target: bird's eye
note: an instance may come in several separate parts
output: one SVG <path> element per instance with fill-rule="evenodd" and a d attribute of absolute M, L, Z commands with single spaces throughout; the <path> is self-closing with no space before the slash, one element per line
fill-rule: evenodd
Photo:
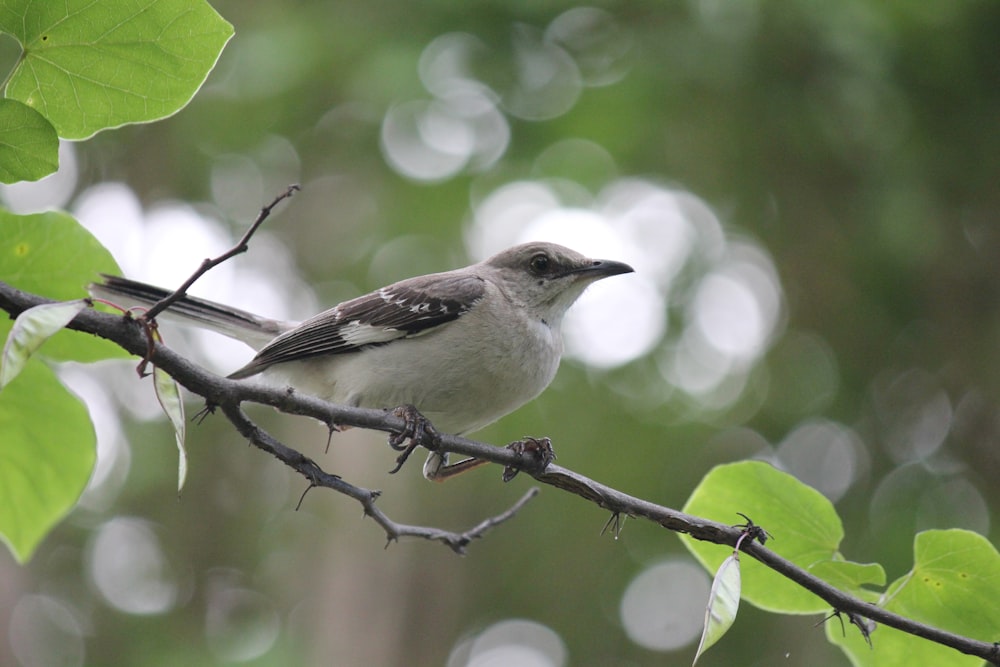
<path fill-rule="evenodd" d="M 543 253 L 540 253 L 533 256 L 530 261 L 530 267 L 533 272 L 537 274 L 543 274 L 548 271 L 550 264 L 550 260 L 549 256 Z"/>

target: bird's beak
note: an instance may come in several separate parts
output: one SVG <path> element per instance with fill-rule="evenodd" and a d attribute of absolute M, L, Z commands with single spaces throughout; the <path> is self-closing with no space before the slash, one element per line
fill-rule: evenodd
<path fill-rule="evenodd" d="M 586 276 L 591 279 L 596 280 L 616 275 L 634 272 L 634 269 L 630 265 L 617 261 L 596 259 L 572 272 L 582 276 Z"/>

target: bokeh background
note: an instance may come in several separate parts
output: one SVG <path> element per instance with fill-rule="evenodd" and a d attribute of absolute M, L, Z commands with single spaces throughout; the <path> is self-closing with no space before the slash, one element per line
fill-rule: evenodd
<path fill-rule="evenodd" d="M 1000 510 L 1000 226 L 1000 5 L 986 0 L 904 2 L 641 2 L 580 6 L 558 1 L 451 3 L 215 0 L 237 33 L 192 105 L 164 122 L 106 132 L 85 143 L 63 145 L 60 173 L 40 183 L 2 189 L 3 204 L 20 211 L 66 207 L 100 237 L 130 276 L 175 286 L 204 258 L 232 245 L 263 203 L 294 181 L 304 189 L 277 212 L 246 254 L 207 275 L 194 292 L 276 317 L 298 318 L 395 279 L 460 266 L 522 240 L 541 238 L 635 265 L 637 273 L 597 284 L 566 321 L 568 356 L 553 386 L 535 402 L 476 435 L 499 445 L 527 434 L 552 436 L 562 464 L 640 497 L 678 508 L 712 465 L 752 457 L 769 459 L 829 496 L 845 520 L 847 558 L 884 563 L 891 580 L 908 571 L 915 530 L 966 527 L 999 541 L 993 516 Z M 460 557 L 438 544 L 410 540 L 392 546 L 351 500 L 317 489 L 295 510 L 305 482 L 244 442 L 217 416 L 189 429 L 190 480 L 178 499 L 173 437 L 145 383 L 125 363 L 63 368 L 63 376 L 92 406 L 101 460 L 82 502 L 23 569 L 0 552 L 0 665 L 134 665 L 684 665 L 692 659 L 710 582 L 670 532 L 629 521 L 618 539 L 600 533 L 608 515 L 575 497 L 551 489 Z M 259 409 L 254 414 L 278 436 L 356 484 L 384 490 L 379 504 L 397 520 L 463 530 L 512 504 L 533 482 L 523 476 L 504 486 L 489 467 L 442 485 L 426 484 L 414 462 L 394 477 L 384 437 L 355 430 L 335 437 L 328 453 L 322 426 Z M 846 665 L 811 617 L 775 617 L 744 605 L 732 631 L 700 661 L 706 665 Z M 166 341 L 222 373 L 240 366 L 251 352 L 216 337 L 176 330 Z M 12 43 L 3 43 L 4 64 L 17 57 Z"/>

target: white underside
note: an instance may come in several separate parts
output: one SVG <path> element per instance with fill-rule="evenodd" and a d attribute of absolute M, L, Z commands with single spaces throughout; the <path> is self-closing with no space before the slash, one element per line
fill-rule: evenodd
<path fill-rule="evenodd" d="M 336 403 L 373 408 L 389 408 L 412 403 L 440 432 L 464 434 L 484 427 L 532 400 L 546 388 L 556 373 L 562 348 L 560 335 L 546 324 L 519 313 L 513 316 L 521 318 L 514 330 L 509 322 L 502 324 L 486 312 L 480 311 L 476 317 L 465 316 L 417 337 L 401 339 L 355 352 L 280 364 L 268 368 L 261 374 L 266 383 L 286 386 Z M 508 331 L 507 336 L 498 337 L 499 330 Z"/>

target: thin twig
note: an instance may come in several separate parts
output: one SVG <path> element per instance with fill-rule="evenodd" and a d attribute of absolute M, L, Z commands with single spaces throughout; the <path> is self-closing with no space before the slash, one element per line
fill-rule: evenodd
<path fill-rule="evenodd" d="M 151 306 L 141 317 L 148 321 L 152 320 L 160 313 L 186 295 L 188 289 L 203 275 L 209 270 L 235 256 L 248 250 L 248 242 L 260 226 L 269 216 L 273 208 L 282 201 L 292 196 L 295 192 L 300 190 L 300 186 L 293 184 L 268 204 L 262 207 L 256 218 L 237 244 L 218 257 L 204 260 L 195 272 L 177 289 Z"/>
<path fill-rule="evenodd" d="M 227 402 L 220 405 L 223 412 L 240 434 L 247 438 L 253 445 L 270 454 L 305 477 L 309 484 L 306 490 L 316 487 L 326 487 L 357 500 L 363 506 L 365 515 L 370 517 L 385 530 L 388 544 L 403 537 L 414 537 L 441 542 L 460 555 L 465 555 L 468 543 L 481 537 L 492 528 L 511 518 L 531 499 L 537 495 L 538 488 L 532 489 L 510 508 L 497 516 L 488 518 L 465 532 L 458 533 L 434 527 L 402 524 L 392 520 L 374 504 L 381 492 L 360 487 L 349 483 L 338 475 L 327 473 L 316 463 L 296 450 L 286 446 L 253 422 L 235 402 Z"/>

